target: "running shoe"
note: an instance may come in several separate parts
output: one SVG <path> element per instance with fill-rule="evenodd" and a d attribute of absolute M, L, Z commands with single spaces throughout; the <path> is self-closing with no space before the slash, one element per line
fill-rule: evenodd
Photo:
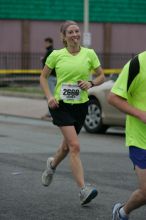
<path fill-rule="evenodd" d="M 112 217 L 113 215 L 112 220 L 128 220 L 128 217 L 121 217 L 119 211 L 121 207 L 122 209 L 123 205 L 120 203 L 118 203 L 114 205 L 113 210 Z"/>
<path fill-rule="evenodd" d="M 42 177 L 42 184 L 45 186 L 49 186 L 51 183 L 53 179 L 53 176 L 55 172 L 55 169 L 52 169 L 50 165 L 50 164 L 54 159 L 55 158 L 51 157 L 47 159 L 47 169 L 43 172 Z"/>
<path fill-rule="evenodd" d="M 90 186 L 85 186 L 80 192 L 79 194 L 81 205 L 84 205 L 88 203 L 97 196 L 98 193 L 96 189 Z"/>

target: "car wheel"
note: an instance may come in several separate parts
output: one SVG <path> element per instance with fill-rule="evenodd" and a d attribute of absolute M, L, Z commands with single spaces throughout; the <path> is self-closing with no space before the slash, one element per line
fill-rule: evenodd
<path fill-rule="evenodd" d="M 108 126 L 104 125 L 103 126 L 102 119 L 102 112 L 101 107 L 97 99 L 90 99 L 88 105 L 88 112 L 85 119 L 84 126 L 85 130 L 90 133 L 103 133 L 107 130 Z"/>

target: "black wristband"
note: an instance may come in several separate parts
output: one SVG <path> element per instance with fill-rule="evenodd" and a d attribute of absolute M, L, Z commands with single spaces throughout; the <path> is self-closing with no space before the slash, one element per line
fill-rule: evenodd
<path fill-rule="evenodd" d="M 95 86 L 93 82 L 94 81 L 87 81 L 91 83 L 91 87 L 94 87 Z"/>

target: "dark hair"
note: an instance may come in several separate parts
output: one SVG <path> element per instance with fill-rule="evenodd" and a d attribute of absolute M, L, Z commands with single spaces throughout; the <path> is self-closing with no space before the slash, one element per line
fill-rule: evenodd
<path fill-rule="evenodd" d="M 53 43 L 53 39 L 50 37 L 48 37 L 43 40 L 46 42 Z"/>

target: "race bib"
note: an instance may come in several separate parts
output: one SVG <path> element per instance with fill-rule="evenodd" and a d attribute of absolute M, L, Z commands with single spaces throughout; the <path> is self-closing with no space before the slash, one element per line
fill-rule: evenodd
<path fill-rule="evenodd" d="M 64 100 L 80 100 L 80 92 L 81 90 L 77 83 L 76 84 L 64 83 L 63 82 L 61 89 L 61 99 Z"/>

